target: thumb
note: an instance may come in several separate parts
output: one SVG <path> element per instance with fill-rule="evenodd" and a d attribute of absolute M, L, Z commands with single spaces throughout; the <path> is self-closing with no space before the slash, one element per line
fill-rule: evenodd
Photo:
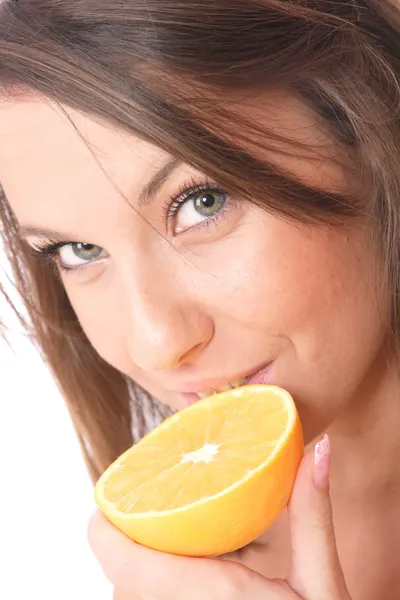
<path fill-rule="evenodd" d="M 324 439 L 316 445 L 314 457 L 311 453 L 306 455 L 301 463 L 289 506 L 289 517 L 291 533 L 292 553 L 292 566 L 288 581 L 293 590 L 308 600 L 350 600 L 342 569 L 339 561 L 333 524 L 331 500 L 329 490 L 330 444 L 329 438 L 326 434 Z"/>

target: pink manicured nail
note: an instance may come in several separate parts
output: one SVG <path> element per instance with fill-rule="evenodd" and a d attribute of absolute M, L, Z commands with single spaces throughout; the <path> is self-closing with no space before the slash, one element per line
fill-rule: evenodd
<path fill-rule="evenodd" d="M 327 434 L 325 434 L 323 439 L 315 445 L 314 464 L 314 483 L 319 489 L 323 489 L 329 486 L 329 481 L 330 459 L 330 442 L 329 438 Z"/>

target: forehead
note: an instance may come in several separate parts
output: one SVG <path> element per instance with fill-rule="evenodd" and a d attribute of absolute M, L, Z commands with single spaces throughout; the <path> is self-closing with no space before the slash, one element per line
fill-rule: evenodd
<path fill-rule="evenodd" d="M 49 101 L 31 100 L 21 100 L 13 102 L 0 101 L 0 181 L 6 185 L 11 183 L 15 172 L 38 179 L 43 175 L 47 176 L 52 173 L 61 175 L 72 168 L 75 175 L 95 169 L 98 177 L 99 162 L 107 166 L 107 172 L 111 175 L 120 175 L 119 167 L 127 161 L 138 170 L 143 169 L 165 158 L 165 154 L 157 148 L 132 135 L 122 132 L 71 109 L 62 109 Z"/>
<path fill-rule="evenodd" d="M 58 207 L 70 205 L 72 198 L 88 201 L 93 198 L 100 209 L 103 200 L 116 197 L 116 187 L 126 193 L 139 188 L 148 178 L 150 173 L 166 160 L 166 153 L 139 138 L 117 130 L 109 125 L 98 122 L 72 109 L 62 109 L 50 102 L 37 100 L 20 100 L 13 102 L 0 101 L 0 182 L 15 212 L 19 215 L 21 209 L 29 220 L 33 215 L 27 213 L 34 209 L 36 218 L 42 208 L 48 214 Z M 27 198 L 36 199 L 28 204 Z"/>
<path fill-rule="evenodd" d="M 2 139 L 0 150 L 0 158 L 5 161 L 12 162 L 24 156 L 31 161 L 36 161 L 36 153 L 45 154 L 50 161 L 55 162 L 61 151 L 64 158 L 70 158 L 77 155 L 81 158 L 87 155 L 87 149 L 79 139 L 78 131 L 82 133 L 86 140 L 107 154 L 107 147 L 129 143 L 131 149 L 141 142 L 118 133 L 98 123 L 86 116 L 71 109 L 62 109 L 49 101 L 31 100 L 21 100 L 13 102 L 0 102 L 0 135 Z"/>

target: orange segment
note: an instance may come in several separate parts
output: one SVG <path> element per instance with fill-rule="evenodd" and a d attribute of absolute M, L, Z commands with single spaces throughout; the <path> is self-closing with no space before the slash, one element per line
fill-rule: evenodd
<path fill-rule="evenodd" d="M 212 556 L 232 551 L 247 544 L 267 529 L 282 511 L 288 502 L 303 451 L 301 427 L 294 403 L 288 392 L 275 386 L 251 385 L 208 397 L 173 415 L 115 461 L 100 478 L 95 489 L 96 502 L 111 522 L 128 536 L 141 544 L 166 552 L 195 556 Z"/>

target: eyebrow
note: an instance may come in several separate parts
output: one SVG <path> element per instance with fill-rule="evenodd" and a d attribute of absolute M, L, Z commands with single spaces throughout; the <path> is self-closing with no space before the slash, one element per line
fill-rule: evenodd
<path fill-rule="evenodd" d="M 55 242 L 61 242 L 67 240 L 74 240 L 75 236 L 71 236 L 67 234 L 63 234 L 59 232 L 51 230 L 28 226 L 24 226 L 19 228 L 19 237 L 23 238 L 31 236 L 35 237 L 44 238 L 51 240 Z"/>
<path fill-rule="evenodd" d="M 174 157 L 172 157 L 155 173 L 147 184 L 141 190 L 138 200 L 138 208 L 148 205 L 153 201 L 157 194 L 170 177 L 174 171 L 182 165 L 182 161 Z M 19 235 L 22 237 L 27 237 L 29 236 L 47 238 L 58 242 L 67 239 L 74 239 L 75 236 L 70 236 L 57 231 L 39 228 L 31 226 L 21 226 L 19 229 Z"/>
<path fill-rule="evenodd" d="M 166 164 L 154 174 L 150 181 L 144 186 L 139 196 L 138 203 L 138 208 L 150 204 L 162 187 L 167 181 L 175 170 L 182 164 L 182 161 L 174 157 L 170 158 Z"/>

